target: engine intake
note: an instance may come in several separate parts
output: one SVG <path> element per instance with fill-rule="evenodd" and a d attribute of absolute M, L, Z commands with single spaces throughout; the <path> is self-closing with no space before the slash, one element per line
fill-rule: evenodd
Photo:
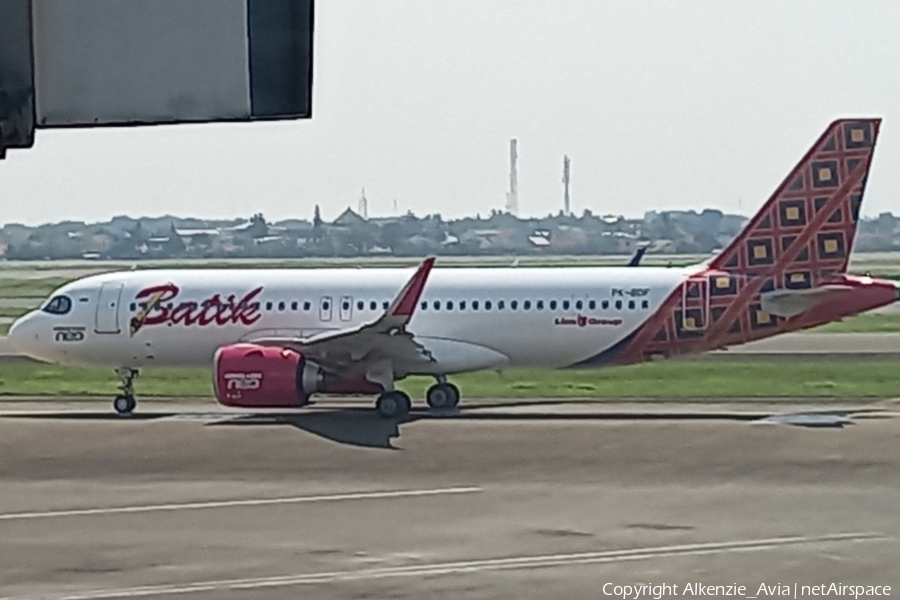
<path fill-rule="evenodd" d="M 220 348 L 214 356 L 214 389 L 217 400 L 224 406 L 248 408 L 299 408 L 309 403 L 309 397 L 315 393 L 369 394 L 382 392 L 382 388 L 362 377 L 341 378 L 328 373 L 317 364 L 308 360 L 300 353 L 290 349 L 249 344 L 236 344 Z"/>

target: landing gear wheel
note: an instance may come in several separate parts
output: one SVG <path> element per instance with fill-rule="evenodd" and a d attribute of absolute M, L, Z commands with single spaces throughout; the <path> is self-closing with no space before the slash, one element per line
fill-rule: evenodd
<path fill-rule="evenodd" d="M 130 415 L 134 410 L 136 406 L 136 401 L 133 396 L 119 395 L 114 399 L 113 406 L 117 413 L 121 415 Z"/>
<path fill-rule="evenodd" d="M 119 377 L 122 383 L 120 386 L 121 393 L 114 399 L 113 406 L 116 412 L 120 415 L 130 415 L 134 410 L 136 406 L 136 401 L 134 397 L 134 380 L 138 377 L 139 371 L 126 367 L 116 368 L 116 373 Z"/>
<path fill-rule="evenodd" d="M 404 419 L 408 414 L 411 407 L 411 401 L 408 395 L 403 392 L 397 391 L 389 391 L 381 394 L 376 401 L 376 409 L 380 417 L 391 419 Z"/>
<path fill-rule="evenodd" d="M 458 405 L 460 398 L 460 394 L 459 390 L 455 385 L 448 383 L 439 383 L 430 387 L 426 394 L 426 400 L 429 407 L 433 409 L 444 409 L 453 408 Z"/>

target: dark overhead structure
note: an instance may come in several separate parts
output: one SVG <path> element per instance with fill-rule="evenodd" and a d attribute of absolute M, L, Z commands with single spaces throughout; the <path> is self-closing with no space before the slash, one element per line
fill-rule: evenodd
<path fill-rule="evenodd" d="M 209 122 L 310 118 L 311 114 L 314 0 L 1 0 L 0 11 L 0 149 L 30 147 L 34 141 L 34 128 L 125 126 Z"/>
<path fill-rule="evenodd" d="M 27 148 L 33 146 L 35 118 L 31 36 L 31 23 L 30 0 L 0 0 L 0 158 L 5 158 L 6 148 Z"/>

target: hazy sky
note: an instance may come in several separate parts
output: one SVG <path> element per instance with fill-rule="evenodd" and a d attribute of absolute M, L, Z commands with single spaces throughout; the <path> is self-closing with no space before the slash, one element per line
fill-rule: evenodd
<path fill-rule="evenodd" d="M 400 210 L 456 217 L 503 207 L 508 183 L 508 139 L 519 138 L 520 215 L 544 215 L 562 208 L 562 155 L 572 157 L 572 209 L 637 216 L 650 209 L 716 208 L 747 214 L 753 213 L 831 120 L 840 116 L 881 116 L 885 118 L 862 211 L 866 216 L 900 209 L 900 4 L 895 1 L 747 1 L 453 0 L 321 0 L 316 7 L 313 119 L 295 122 L 183 126 L 138 129 L 40 131 L 32 151 L 11 151 L 0 165 L 0 224 L 16 221 L 32 224 L 65 219 L 96 221 L 120 214 L 238 218 L 262 211 L 268 219 L 310 218 L 317 202 L 327 220 L 356 203 L 365 186 L 371 216 L 390 215 L 396 198 Z"/>

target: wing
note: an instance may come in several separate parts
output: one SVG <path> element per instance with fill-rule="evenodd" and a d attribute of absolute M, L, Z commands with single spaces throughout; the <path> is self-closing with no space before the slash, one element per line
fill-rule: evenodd
<path fill-rule="evenodd" d="M 361 370 L 367 365 L 379 360 L 387 359 L 394 363 L 434 362 L 433 358 L 425 348 L 414 340 L 414 336 L 405 329 L 413 315 L 435 261 L 432 256 L 422 262 L 412 277 L 381 316 L 373 321 L 356 327 L 327 331 L 304 338 L 272 337 L 249 339 L 251 343 L 270 346 L 277 346 L 294 349 L 328 370 L 339 374 Z"/>

